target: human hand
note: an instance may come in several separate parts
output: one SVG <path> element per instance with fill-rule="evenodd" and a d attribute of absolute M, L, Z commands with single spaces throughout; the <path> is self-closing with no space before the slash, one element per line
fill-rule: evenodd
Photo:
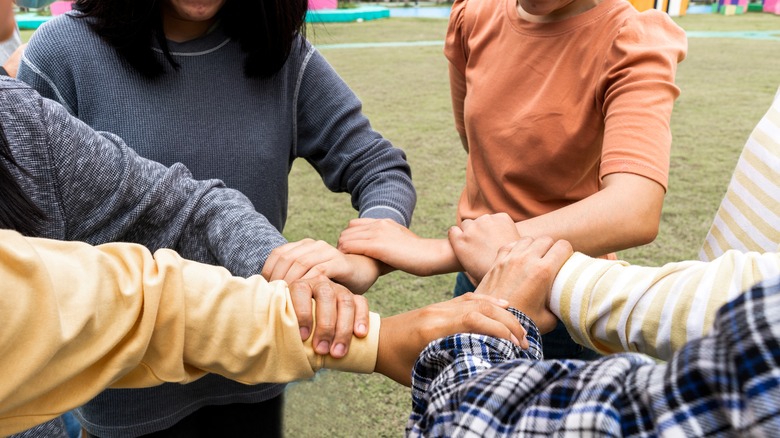
<path fill-rule="evenodd" d="M 319 275 L 323 275 L 344 286 L 354 293 L 362 294 L 370 288 L 381 274 L 382 267 L 379 262 L 368 257 L 359 255 L 346 255 L 326 242 L 307 238 L 296 242 L 291 242 L 276 248 L 271 252 L 262 269 L 262 274 L 268 281 L 277 280 L 283 280 L 289 283 L 302 278 L 311 278 Z"/>
<path fill-rule="evenodd" d="M 467 219 L 462 221 L 459 227 L 451 227 L 448 234 L 449 242 L 458 260 L 470 277 L 478 284 L 492 266 L 501 247 L 511 242 L 517 241 L 520 237 L 514 222 L 508 214 L 504 213 L 482 215 L 474 220 Z"/>
<path fill-rule="evenodd" d="M 350 221 L 349 225 L 340 235 L 338 249 L 346 253 L 364 255 L 380 261 L 392 267 L 417 276 L 427 276 L 456 271 L 460 267 L 448 242 L 442 239 L 424 239 L 417 236 L 413 232 L 397 223 L 388 219 L 374 219 L 363 218 Z"/>
<path fill-rule="evenodd" d="M 16 78 L 23 52 L 27 45 L 27 43 L 23 43 L 18 47 L 15 50 L 6 61 L 3 67 L 6 71 L 9 77 Z"/>
<path fill-rule="evenodd" d="M 364 337 L 368 334 L 369 312 L 367 300 L 362 296 L 353 294 L 343 286 L 333 282 L 325 276 L 320 275 L 315 277 L 297 280 L 289 284 L 289 288 L 293 305 L 298 321 L 302 340 L 308 339 L 311 334 L 312 316 L 312 298 L 316 303 L 316 327 L 314 331 L 312 345 L 316 353 L 322 355 L 329 354 L 335 358 L 341 358 L 347 354 L 353 334 L 358 337 Z"/>
<path fill-rule="evenodd" d="M 382 319 L 379 336 L 379 347 L 375 371 L 407 386 L 411 384 L 412 369 L 420 353 L 430 342 L 442 337 L 459 333 L 476 333 L 506 339 L 523 348 L 529 348 L 525 330 L 516 318 L 507 310 L 508 302 L 491 296 L 468 293 L 459 297 L 443 302 L 433 304 L 425 307 Z"/>
<path fill-rule="evenodd" d="M 546 333 L 554 329 L 557 323 L 557 318 L 548 308 L 551 289 L 555 277 L 560 269 L 573 252 L 571 245 L 563 240 L 554 241 L 548 238 L 533 238 L 525 237 L 500 249 L 494 265 L 477 288 L 475 294 L 484 294 L 507 300 L 511 305 L 524 313 L 532 319 L 541 333 Z"/>

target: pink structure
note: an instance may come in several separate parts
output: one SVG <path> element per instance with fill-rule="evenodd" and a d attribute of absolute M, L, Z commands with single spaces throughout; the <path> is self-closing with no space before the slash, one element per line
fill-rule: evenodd
<path fill-rule="evenodd" d="M 780 15 L 780 0 L 764 0 L 763 7 L 763 12 L 767 12 L 772 13 L 779 15 Z"/>
<path fill-rule="evenodd" d="M 308 3 L 309 10 L 328 9 L 337 9 L 337 0 L 309 0 Z"/>
<path fill-rule="evenodd" d="M 64 14 L 72 9 L 73 1 L 54 1 L 50 6 L 50 10 L 53 16 Z"/>

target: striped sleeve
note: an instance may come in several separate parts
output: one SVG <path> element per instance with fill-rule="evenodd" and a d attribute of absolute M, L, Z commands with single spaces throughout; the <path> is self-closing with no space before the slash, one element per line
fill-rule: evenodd
<path fill-rule="evenodd" d="M 729 185 L 699 254 L 699 259 L 707 261 L 712 260 L 730 249 L 761 252 L 778 251 L 780 240 L 780 89 L 771 107 L 755 128 L 748 139 L 741 154 Z"/>
<path fill-rule="evenodd" d="M 688 341 L 703 336 L 710 330 L 717 310 L 724 304 L 765 278 L 780 275 L 780 253 L 745 253 L 732 250 L 711 262 L 691 261 L 672 263 L 657 268 L 633 266 L 625 262 L 595 259 L 577 252 L 569 259 L 558 274 L 553 285 L 550 308 L 563 321 L 574 341 L 604 354 L 623 351 L 640 352 L 666 361 Z"/>

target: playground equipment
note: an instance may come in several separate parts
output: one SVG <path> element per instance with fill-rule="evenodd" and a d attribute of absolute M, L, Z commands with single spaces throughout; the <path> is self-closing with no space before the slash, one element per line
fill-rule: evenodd
<path fill-rule="evenodd" d="M 637 10 L 642 11 L 653 9 L 661 10 L 666 12 L 671 16 L 685 16 L 688 6 L 689 0 L 629 0 L 630 2 Z"/>
<path fill-rule="evenodd" d="M 16 5 L 21 8 L 32 9 L 40 9 L 45 7 L 51 4 L 55 0 L 17 0 Z"/>
<path fill-rule="evenodd" d="M 742 14 L 748 11 L 748 0 L 718 0 L 718 2 L 713 5 L 713 12 L 719 13 L 725 15 L 733 15 Z"/>

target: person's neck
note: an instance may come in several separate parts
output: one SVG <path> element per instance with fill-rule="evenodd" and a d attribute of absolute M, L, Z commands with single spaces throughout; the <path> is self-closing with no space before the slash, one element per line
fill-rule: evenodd
<path fill-rule="evenodd" d="M 595 7 L 604 0 L 575 0 L 563 7 L 545 15 L 534 15 L 529 13 L 523 9 L 519 0 L 517 0 L 516 8 L 521 18 L 529 22 L 538 23 L 549 23 L 561 21 L 575 16 L 585 12 Z"/>
<path fill-rule="evenodd" d="M 165 15 L 163 17 L 163 30 L 167 39 L 174 42 L 186 42 L 200 37 L 208 33 L 208 32 L 217 21 L 216 17 L 206 21 L 187 21 Z"/>

